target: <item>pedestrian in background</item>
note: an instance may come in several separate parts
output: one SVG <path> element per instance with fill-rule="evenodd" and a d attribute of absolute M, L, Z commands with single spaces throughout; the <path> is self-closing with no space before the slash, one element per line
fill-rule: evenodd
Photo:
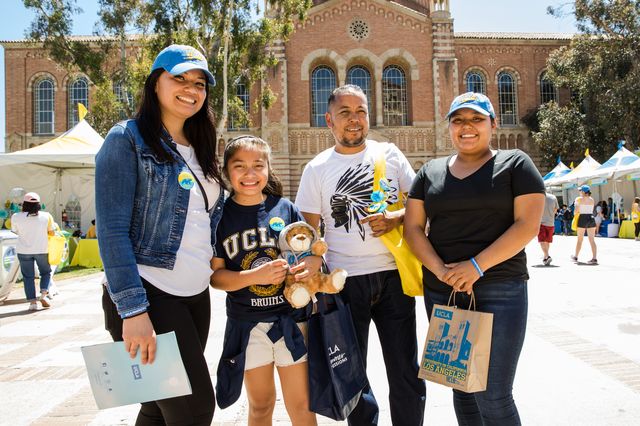
<path fill-rule="evenodd" d="M 575 250 L 575 254 L 570 256 L 574 262 L 578 262 L 578 257 L 582 246 L 585 230 L 587 234 L 592 253 L 592 258 L 587 263 L 591 265 L 597 265 L 597 247 L 595 242 L 596 224 L 594 217 L 594 208 L 595 202 L 591 195 L 590 186 L 584 185 L 579 188 L 580 195 L 575 200 L 575 214 L 579 214 L 576 231 L 577 235 L 577 240 Z"/>
<path fill-rule="evenodd" d="M 631 212 L 631 218 L 634 225 L 635 230 L 635 240 L 640 242 L 640 197 L 635 197 L 632 205 Z"/>
<path fill-rule="evenodd" d="M 551 263 L 552 259 L 549 254 L 550 245 L 553 241 L 553 237 L 555 229 L 555 225 L 554 221 L 555 215 L 558 210 L 558 202 L 556 196 L 549 192 L 545 192 L 545 201 L 538 237 L 538 241 L 543 252 L 543 264 L 548 267 Z"/>
<path fill-rule="evenodd" d="M 216 158 L 216 133 L 209 101 L 209 87 L 215 83 L 204 55 L 191 46 L 172 45 L 159 52 L 145 82 L 140 107 L 134 119 L 119 123 L 111 129 L 96 157 L 96 218 L 98 241 L 107 281 L 103 295 L 106 326 L 115 341 L 124 341 L 124 347 L 133 359 L 140 350 L 142 364 L 154 362 L 156 350 L 156 333 L 175 332 L 180 352 L 192 389 L 189 395 L 142 403 L 136 425 L 211 425 L 216 400 L 204 353 L 209 331 L 211 311 L 209 285 L 216 227 L 222 213 L 223 198 L 222 181 Z"/>
<path fill-rule="evenodd" d="M 44 309 L 51 307 L 51 301 L 48 297 L 52 270 L 48 260 L 48 236 L 54 234 L 54 220 L 49 213 L 41 210 L 40 196 L 34 192 L 29 192 L 23 197 L 22 211 L 14 214 L 11 218 L 11 230 L 19 236 L 16 249 L 23 279 L 25 295 L 29 305 L 28 310 L 33 311 L 38 309 L 38 299 Z M 36 300 L 35 279 L 35 265 L 37 265 L 40 277 L 40 297 Z"/>
<path fill-rule="evenodd" d="M 493 329 L 486 391 L 471 393 L 453 390 L 454 409 L 459 425 L 520 425 L 521 421 L 513 396 L 513 383 L 525 335 L 528 309 L 527 290 L 528 271 L 524 247 L 538 233 L 544 202 L 544 186 L 541 176 L 531 159 L 521 150 L 492 150 L 490 143 L 496 124 L 495 113 L 489 98 L 482 94 L 469 92 L 455 98 L 446 117 L 449 121 L 449 133 L 456 152 L 452 155 L 429 161 L 418 172 L 410 192 L 404 220 L 404 236 L 415 254 L 423 263 L 424 302 L 430 318 L 435 304 L 447 305 L 452 291 L 464 293 L 456 297 L 457 307 L 470 307 L 470 293 L 475 295 L 475 310 L 493 313 Z M 425 234 L 428 220 L 429 232 Z"/>

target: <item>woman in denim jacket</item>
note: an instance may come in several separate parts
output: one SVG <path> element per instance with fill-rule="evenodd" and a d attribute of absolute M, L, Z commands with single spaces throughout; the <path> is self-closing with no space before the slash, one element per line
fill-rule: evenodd
<path fill-rule="evenodd" d="M 212 115 L 208 106 L 208 87 L 216 83 L 203 54 L 189 46 L 171 45 L 159 53 L 146 80 L 141 105 L 135 119 L 119 123 L 110 130 L 96 158 L 96 204 L 99 245 L 107 280 L 103 300 L 106 326 L 115 341 L 122 341 L 133 359 L 140 349 L 142 364 L 153 362 L 156 350 L 156 333 L 175 332 L 183 361 L 192 387 L 190 395 L 143 403 L 135 424 L 211 425 L 215 406 L 214 392 L 204 355 L 210 320 L 209 278 L 211 274 L 210 261 L 214 254 L 216 227 L 222 212 L 223 190 L 216 155 L 216 138 Z"/>

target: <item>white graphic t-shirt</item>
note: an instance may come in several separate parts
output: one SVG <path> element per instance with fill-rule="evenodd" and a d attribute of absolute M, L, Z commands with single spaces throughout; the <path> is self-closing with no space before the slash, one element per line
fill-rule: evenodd
<path fill-rule="evenodd" d="M 370 197 L 372 192 L 375 160 L 380 150 L 385 151 L 386 165 L 386 177 L 391 187 L 388 203 L 391 204 L 397 201 L 400 194 L 409 192 L 415 173 L 408 161 L 399 149 L 393 143 L 380 143 L 367 139 L 365 150 L 356 154 L 346 155 L 337 153 L 333 147 L 317 155 L 304 169 L 295 202 L 301 212 L 320 214 L 325 224 L 325 239 L 330 247 L 325 259 L 331 269 L 339 267 L 347 270 L 350 276 L 362 275 L 387 270 L 397 269 L 394 259 L 380 239 L 372 236 L 370 225 L 358 223 L 361 219 L 370 214 L 366 209 L 372 202 Z"/>

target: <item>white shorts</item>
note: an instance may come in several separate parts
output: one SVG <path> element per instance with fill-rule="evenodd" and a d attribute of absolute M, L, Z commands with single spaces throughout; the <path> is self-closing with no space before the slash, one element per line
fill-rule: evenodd
<path fill-rule="evenodd" d="M 245 363 L 245 371 L 264 366 L 273 363 L 278 367 L 285 367 L 305 362 L 307 361 L 307 353 L 295 362 L 285 343 L 284 337 L 280 338 L 276 343 L 273 343 L 267 334 L 271 328 L 273 323 L 258 323 L 251 331 L 246 350 Z M 296 323 L 304 336 L 305 346 L 307 343 L 307 322 Z"/>

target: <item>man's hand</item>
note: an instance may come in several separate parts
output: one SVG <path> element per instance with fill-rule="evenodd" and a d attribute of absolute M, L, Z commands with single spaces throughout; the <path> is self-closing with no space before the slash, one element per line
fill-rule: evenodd
<path fill-rule="evenodd" d="M 129 353 L 131 358 L 135 358 L 139 347 L 141 354 L 141 360 L 142 364 L 153 363 L 156 351 L 156 334 L 147 312 L 130 318 L 123 319 L 123 331 L 122 336 L 124 341 L 125 349 Z"/>
<path fill-rule="evenodd" d="M 379 237 L 389 232 L 396 227 L 401 224 L 404 216 L 404 210 L 393 212 L 376 213 L 367 216 L 360 220 L 361 225 L 368 223 L 372 231 L 372 236 Z"/>

